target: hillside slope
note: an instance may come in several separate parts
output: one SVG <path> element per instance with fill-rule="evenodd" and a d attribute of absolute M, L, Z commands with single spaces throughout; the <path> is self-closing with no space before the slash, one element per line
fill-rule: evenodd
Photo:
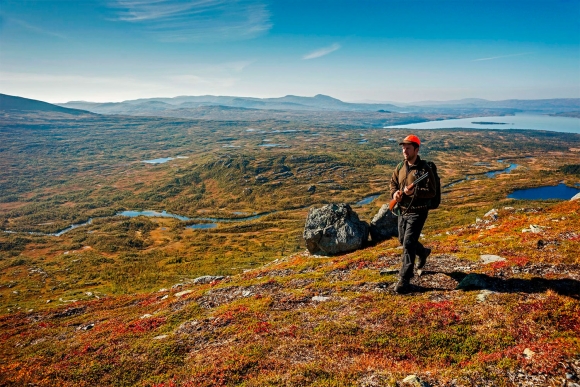
<path fill-rule="evenodd" d="M 36 111 L 39 112 L 50 112 L 63 113 L 73 115 L 79 115 L 94 114 L 87 111 L 72 108 L 68 108 L 59 106 L 41 101 L 25 98 L 3 94 L 0 94 L 0 111 L 28 112 Z"/>
<path fill-rule="evenodd" d="M 424 276 L 413 279 L 413 293 L 403 296 L 392 293 L 400 258 L 398 244 L 394 239 L 339 257 L 310 256 L 307 252 L 291 255 L 259 268 L 230 277 L 186 281 L 153 293 L 99 298 L 87 293 L 79 300 L 60 300 L 59 305 L 0 316 L 0 385 L 73 386 L 395 386 L 412 373 L 431 386 L 554 386 L 579 380 L 580 366 L 580 201 L 567 201 L 540 208 L 502 208 L 471 224 L 433 230 L 423 239 L 435 251 L 426 264 Z M 30 270 L 30 276 L 41 279 L 42 273 Z"/>

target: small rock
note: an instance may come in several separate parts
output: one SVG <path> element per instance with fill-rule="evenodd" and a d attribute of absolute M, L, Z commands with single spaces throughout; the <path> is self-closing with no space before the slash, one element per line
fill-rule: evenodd
<path fill-rule="evenodd" d="M 160 335 L 155 337 L 154 336 L 153 340 L 160 340 L 164 339 L 168 337 L 168 335 Z"/>
<path fill-rule="evenodd" d="M 179 283 L 174 285 L 170 288 L 173 290 L 178 288 L 183 287 L 183 284 L 181 283 Z"/>
<path fill-rule="evenodd" d="M 579 200 L 580 200 L 580 193 L 577 194 L 570 199 L 570 201 Z"/>
<path fill-rule="evenodd" d="M 312 301 L 315 302 L 323 302 L 328 301 L 332 298 L 331 297 L 319 296 L 314 296 L 313 298 L 312 296 Z"/>
<path fill-rule="evenodd" d="M 84 330 L 86 331 L 94 328 L 94 324 L 92 323 L 90 324 L 86 324 L 88 325 L 81 326 L 78 328 L 76 329 L 80 330 Z"/>
<path fill-rule="evenodd" d="M 179 298 L 180 297 L 184 296 L 193 292 L 192 290 L 184 290 L 186 291 L 182 291 L 177 293 L 176 292 L 174 296 Z"/>
<path fill-rule="evenodd" d="M 150 314 L 144 314 L 144 315 L 139 318 L 142 319 L 146 319 L 154 316 Z"/>
<path fill-rule="evenodd" d="M 166 292 L 169 290 L 165 288 L 163 288 L 157 291 L 161 293 L 162 292 Z"/>
<path fill-rule="evenodd" d="M 481 302 L 485 302 L 488 296 L 494 293 L 495 292 L 485 289 L 484 289 L 476 296 L 477 301 Z"/>
<path fill-rule="evenodd" d="M 498 213 L 496 209 L 491 209 L 491 210 L 487 212 L 484 216 L 485 218 L 490 217 L 494 219 L 497 219 L 497 215 Z"/>
<path fill-rule="evenodd" d="M 480 258 L 484 264 L 492 263 L 495 262 L 506 261 L 506 259 L 502 257 L 496 255 L 492 255 L 486 254 L 484 255 L 480 255 Z"/>
<path fill-rule="evenodd" d="M 536 225 L 530 225 L 530 231 L 533 233 L 539 233 L 543 231 L 543 227 Z"/>
<path fill-rule="evenodd" d="M 316 186 L 314 185 L 310 185 L 307 190 L 307 192 L 314 193 L 315 193 L 316 189 Z"/>
<path fill-rule="evenodd" d="M 160 300 L 164 300 L 168 298 L 168 295 L 164 295 L 164 296 L 160 298 Z"/>
<path fill-rule="evenodd" d="M 536 353 L 528 348 L 526 348 L 525 350 L 524 348 L 523 354 L 526 359 L 531 359 L 535 354 Z"/>
<path fill-rule="evenodd" d="M 414 387 L 429 387 L 428 383 L 421 381 L 419 377 L 415 375 L 410 375 L 405 378 L 404 378 L 402 382 L 408 384 L 409 384 Z"/>
<path fill-rule="evenodd" d="M 53 301 L 49 299 L 47 300 L 46 301 L 47 304 L 52 302 Z"/>
<path fill-rule="evenodd" d="M 93 293 L 89 291 L 88 291 L 84 293 L 86 294 L 85 295 L 90 297 L 93 296 Z"/>
<path fill-rule="evenodd" d="M 206 284 L 216 281 L 224 279 L 224 276 L 217 276 L 205 275 L 207 276 L 202 276 L 194 279 L 193 283 L 196 284 Z"/>

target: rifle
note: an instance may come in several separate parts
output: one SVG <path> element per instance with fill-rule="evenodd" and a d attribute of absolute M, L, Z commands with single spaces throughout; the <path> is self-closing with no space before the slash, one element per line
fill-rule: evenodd
<path fill-rule="evenodd" d="M 409 190 L 416 186 L 416 184 L 425 179 L 429 175 L 428 172 L 425 172 L 424 174 L 419 177 L 411 184 L 406 187 Z M 389 204 L 389 210 L 393 211 L 393 209 L 397 203 L 398 202 L 394 199 L 392 199 Z M 399 192 L 403 192 L 405 188 L 401 188 Z"/>

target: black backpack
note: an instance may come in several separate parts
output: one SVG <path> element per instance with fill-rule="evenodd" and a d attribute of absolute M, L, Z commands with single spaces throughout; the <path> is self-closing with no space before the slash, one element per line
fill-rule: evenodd
<path fill-rule="evenodd" d="M 437 172 L 437 168 L 435 164 L 431 161 L 426 161 L 427 164 L 434 174 L 435 180 L 436 193 L 434 197 L 430 199 L 429 205 L 429 209 L 437 209 L 439 206 L 441 202 L 441 187 L 440 178 Z"/>
<path fill-rule="evenodd" d="M 441 202 L 441 187 L 440 178 L 437 172 L 437 168 L 435 164 L 431 161 L 427 161 L 423 160 L 432 171 L 435 177 L 435 181 L 436 193 L 434 197 L 429 200 L 428 209 L 437 209 Z M 403 165 L 403 161 L 397 165 L 397 174 Z"/>

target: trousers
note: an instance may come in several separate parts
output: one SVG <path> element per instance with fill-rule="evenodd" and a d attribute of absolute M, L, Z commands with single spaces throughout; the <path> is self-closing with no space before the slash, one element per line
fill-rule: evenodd
<path fill-rule="evenodd" d="M 428 215 L 428 211 L 421 211 L 414 213 L 407 213 L 398 217 L 398 225 L 399 241 L 403 247 L 402 264 L 399 274 L 401 278 L 409 280 L 414 276 L 414 271 L 415 259 L 417 255 L 424 256 L 426 252 L 424 247 L 419 241 L 420 235 Z"/>

